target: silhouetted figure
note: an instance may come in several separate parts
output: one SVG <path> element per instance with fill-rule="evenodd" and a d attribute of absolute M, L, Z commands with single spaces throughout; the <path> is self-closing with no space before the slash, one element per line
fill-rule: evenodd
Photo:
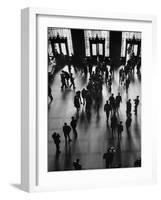
<path fill-rule="evenodd" d="M 117 118 L 115 113 L 114 113 L 111 118 L 111 126 L 112 136 L 115 131 L 117 124 Z"/>
<path fill-rule="evenodd" d="M 75 85 L 73 74 L 71 72 L 70 76 L 70 80 L 71 84 L 70 87 L 74 86 L 73 87 L 74 90 L 76 88 Z"/>
<path fill-rule="evenodd" d="M 81 93 L 81 91 L 76 91 L 76 94 L 79 98 L 80 104 L 82 104 Z"/>
<path fill-rule="evenodd" d="M 132 107 L 131 103 L 131 99 L 129 99 L 126 103 L 126 113 L 128 117 L 131 113 L 131 105 Z"/>
<path fill-rule="evenodd" d="M 82 167 L 79 162 L 81 160 L 77 158 L 76 161 L 73 162 L 74 169 L 77 170 L 81 170 L 82 168 Z"/>
<path fill-rule="evenodd" d="M 77 92 L 74 98 L 74 105 L 77 110 L 78 113 L 80 109 L 80 103 L 81 105 L 80 99 L 80 97 Z"/>
<path fill-rule="evenodd" d="M 130 114 L 127 118 L 125 124 L 126 122 L 126 127 L 128 133 L 131 126 L 132 120 L 131 117 L 131 116 Z"/>
<path fill-rule="evenodd" d="M 136 159 L 134 163 L 134 167 L 141 167 L 141 158 L 137 158 L 139 159 Z"/>
<path fill-rule="evenodd" d="M 67 142 L 67 137 L 68 139 L 68 141 L 71 142 L 72 141 L 70 137 L 71 128 L 68 124 L 67 126 L 67 123 L 64 123 L 63 130 L 64 135 L 65 139 L 65 142 Z"/>
<path fill-rule="evenodd" d="M 135 100 L 134 98 L 134 112 L 136 116 L 137 114 L 137 110 L 140 100 L 139 101 L 139 96 L 137 96 Z"/>
<path fill-rule="evenodd" d="M 70 77 L 69 73 L 63 70 L 62 71 L 62 72 L 64 75 L 66 81 L 66 85 L 69 86 L 69 81 Z"/>
<path fill-rule="evenodd" d="M 140 75 L 141 73 L 140 74 L 141 62 L 141 57 L 138 61 L 137 65 L 136 69 L 137 67 L 137 74 Z"/>
<path fill-rule="evenodd" d="M 72 119 L 70 123 L 71 126 L 73 130 L 73 132 L 75 136 L 76 138 L 77 136 L 77 130 L 76 129 L 77 125 L 77 121 L 73 116 Z"/>
<path fill-rule="evenodd" d="M 92 73 L 93 66 L 90 62 L 88 66 L 90 77 Z"/>
<path fill-rule="evenodd" d="M 123 69 L 122 67 L 119 71 L 119 84 L 122 84 L 123 78 L 123 72 L 124 74 Z"/>
<path fill-rule="evenodd" d="M 87 90 L 84 88 L 83 87 L 81 94 L 82 92 L 83 105 L 85 105 L 87 94 Z"/>
<path fill-rule="evenodd" d="M 109 72 L 107 67 L 105 71 L 105 83 L 107 84 L 109 76 Z"/>
<path fill-rule="evenodd" d="M 50 98 L 50 102 L 54 101 L 53 100 L 52 91 L 50 86 L 48 86 L 48 97 Z"/>
<path fill-rule="evenodd" d="M 86 100 L 86 107 L 85 108 L 87 113 L 90 113 L 90 111 L 92 104 L 92 99 L 90 93 L 87 93 Z"/>
<path fill-rule="evenodd" d="M 121 122 L 120 120 L 120 124 L 119 122 L 117 129 L 118 133 L 118 139 L 121 139 L 122 134 L 123 130 L 122 120 Z"/>
<path fill-rule="evenodd" d="M 108 90 L 110 94 L 111 92 L 112 80 L 112 76 L 110 75 L 108 79 Z"/>
<path fill-rule="evenodd" d="M 109 103 L 108 102 L 107 100 L 106 103 L 104 106 L 104 111 L 106 112 L 106 116 L 107 122 L 108 123 L 110 111 L 111 111 L 111 107 Z"/>
<path fill-rule="evenodd" d="M 114 154 L 114 150 L 111 148 L 109 148 L 105 154 L 104 152 L 103 159 L 105 159 L 106 164 L 106 168 L 111 168 L 112 166 Z"/>
<path fill-rule="evenodd" d="M 115 101 L 117 111 L 118 110 L 120 106 L 121 101 L 122 103 L 122 98 L 119 92 L 118 95 L 117 94 Z"/>
<path fill-rule="evenodd" d="M 62 83 L 61 87 L 62 91 L 64 88 L 67 88 L 65 74 L 63 73 L 60 74 L 61 78 L 61 85 Z"/>
<path fill-rule="evenodd" d="M 112 109 L 114 113 L 115 109 L 115 100 L 113 92 L 112 94 L 109 98 L 109 102 L 111 107 L 111 111 Z"/>
<path fill-rule="evenodd" d="M 59 153 L 61 152 L 60 149 L 60 135 L 58 133 L 54 132 L 52 135 L 52 138 L 56 146 L 56 150 L 58 154 Z"/>
<path fill-rule="evenodd" d="M 110 67 L 110 72 L 111 76 L 114 76 L 114 67 L 112 63 Z"/>
<path fill-rule="evenodd" d="M 126 87 L 126 92 L 127 94 L 128 90 L 130 84 L 130 80 L 131 79 L 127 78 L 125 83 Z"/>

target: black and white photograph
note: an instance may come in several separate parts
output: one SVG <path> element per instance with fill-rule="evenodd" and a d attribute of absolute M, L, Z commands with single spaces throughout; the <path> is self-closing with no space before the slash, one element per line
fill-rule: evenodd
<path fill-rule="evenodd" d="M 141 47 L 142 33 L 131 30 L 103 30 L 48 27 L 47 32 L 48 58 L 47 67 L 48 85 L 48 131 L 48 141 L 46 141 L 48 145 L 48 172 L 58 171 L 104 169 L 127 168 L 141 167 L 141 107 L 142 103 L 141 98 L 141 80 L 142 76 L 141 71 Z"/>

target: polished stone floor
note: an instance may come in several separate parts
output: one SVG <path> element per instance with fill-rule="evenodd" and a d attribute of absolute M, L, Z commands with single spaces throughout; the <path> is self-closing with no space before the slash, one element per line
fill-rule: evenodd
<path fill-rule="evenodd" d="M 52 86 L 51 84 L 52 94 L 54 99 L 50 105 L 49 103 L 48 120 L 48 171 L 52 171 L 73 170 L 73 162 L 76 158 L 80 158 L 80 164 L 82 165 L 82 169 L 101 169 L 105 168 L 105 162 L 103 159 L 103 155 L 106 151 L 108 147 L 113 146 L 116 148 L 116 152 L 114 155 L 114 160 L 112 166 L 114 169 L 120 164 L 122 168 L 129 167 L 133 167 L 134 162 L 137 158 L 141 156 L 141 100 L 138 108 L 138 113 L 137 118 L 133 112 L 134 108 L 134 104 L 133 100 L 138 94 L 141 98 L 141 83 L 135 72 L 134 78 L 129 87 L 128 95 L 125 90 L 125 89 L 119 86 L 118 81 L 118 71 L 115 71 L 114 76 L 112 83 L 112 92 L 116 96 L 119 91 L 122 97 L 123 102 L 121 104 L 119 112 L 119 119 L 123 121 L 124 129 L 121 140 L 119 141 L 116 134 L 113 138 L 112 136 L 110 126 L 107 126 L 105 113 L 103 110 L 104 105 L 106 101 L 110 95 L 105 84 L 103 86 L 103 97 L 101 106 L 98 113 L 93 106 L 91 112 L 91 118 L 86 116 L 85 108 L 82 105 L 79 114 L 77 130 L 78 132 L 78 136 L 76 140 L 71 130 L 70 134 L 72 138 L 72 142 L 65 145 L 65 141 L 62 129 L 64 122 L 70 123 L 72 116 L 76 116 L 76 110 L 73 104 L 74 94 L 75 96 L 75 91 L 71 89 L 66 89 L 65 91 L 61 91 L 60 71 L 57 73 L 54 80 Z M 130 134 L 127 134 L 125 125 L 126 117 L 126 102 L 128 98 L 132 98 L 132 124 Z M 89 74 L 87 77 L 83 76 L 80 72 L 75 73 L 72 67 L 72 72 L 75 78 L 76 90 L 80 90 L 84 87 L 86 87 L 89 78 Z M 60 147 L 61 153 L 57 157 L 56 152 L 56 148 L 51 136 L 54 131 L 58 132 L 61 136 L 61 142 Z M 68 71 L 68 67 L 65 65 L 64 70 Z"/>

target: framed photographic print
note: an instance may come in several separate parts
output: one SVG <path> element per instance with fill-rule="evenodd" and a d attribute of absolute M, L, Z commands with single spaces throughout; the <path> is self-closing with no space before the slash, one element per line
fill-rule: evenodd
<path fill-rule="evenodd" d="M 49 9 L 27 8 L 22 10 L 21 25 L 22 35 L 21 39 L 22 49 L 22 69 L 21 73 L 22 85 L 21 91 L 22 95 L 22 121 L 21 125 L 22 135 L 22 166 L 21 181 L 22 189 L 29 191 L 48 191 L 79 188 L 92 188 L 123 184 L 139 184 L 154 183 L 156 179 L 155 160 L 155 134 L 153 130 L 154 116 L 151 98 L 148 92 L 152 90 L 152 74 L 155 68 L 155 47 L 156 43 L 155 30 L 155 16 L 146 16 L 114 14 L 99 12 L 94 13 L 74 11 L 62 11 Z"/>

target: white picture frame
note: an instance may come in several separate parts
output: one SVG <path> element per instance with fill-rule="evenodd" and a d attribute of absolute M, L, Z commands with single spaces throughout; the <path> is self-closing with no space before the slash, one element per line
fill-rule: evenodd
<path fill-rule="evenodd" d="M 149 39 L 151 50 L 146 50 L 149 52 L 142 51 L 143 55 L 149 55 L 147 65 L 153 63 L 153 67 L 155 67 L 156 53 L 156 20 L 155 16 L 149 15 L 144 15 L 108 13 L 100 12 L 76 11 L 58 10 L 39 8 L 26 8 L 22 10 L 21 17 L 21 47 L 22 51 L 21 56 L 21 186 L 23 190 L 31 192 L 36 191 L 50 191 L 66 189 L 83 188 L 89 188 L 104 187 L 123 184 L 151 184 L 156 182 L 156 159 L 155 132 L 151 138 L 147 133 L 147 141 L 143 140 L 145 151 L 150 144 L 150 161 L 146 163 L 146 173 L 142 177 L 142 170 L 138 173 L 136 170 L 132 170 L 126 169 L 110 170 L 111 175 L 105 170 L 95 171 L 88 170 L 81 172 L 62 172 L 60 173 L 54 172 L 54 180 L 58 180 L 57 184 L 52 183 L 52 181 L 46 184 L 47 179 L 41 179 L 45 182 L 40 184 L 40 177 L 43 172 L 41 168 L 41 162 L 38 155 L 40 143 L 42 142 L 41 137 L 39 134 L 39 126 L 37 121 L 43 111 L 39 111 L 38 100 L 40 97 L 38 93 L 38 87 L 39 83 L 38 79 L 42 79 L 42 74 L 46 73 L 45 67 L 39 74 L 38 71 L 37 59 L 38 53 L 37 44 L 38 40 L 37 36 L 38 30 L 38 16 L 45 16 L 45 18 L 54 18 L 55 22 L 60 18 L 64 19 L 65 17 L 70 27 L 70 26 L 74 26 L 74 22 L 70 24 L 70 19 L 79 20 L 84 20 L 98 22 L 107 21 L 109 20 L 111 24 L 114 22 L 124 22 L 129 24 L 140 24 L 137 26 L 143 26 L 144 22 L 147 26 L 147 30 L 150 32 L 146 39 Z M 154 121 L 153 117 L 148 118 L 144 117 L 143 120 L 147 126 L 144 131 L 152 131 L 152 125 Z M 147 66 L 147 70 L 143 70 L 144 76 L 146 77 L 143 83 L 143 87 L 152 87 L 147 81 L 151 72 Z M 152 108 L 152 102 L 148 99 L 143 108 L 144 111 L 150 103 Z M 149 109 L 150 116 L 153 115 L 153 110 Z M 68 182 L 64 182 L 63 179 L 68 179 Z M 148 93 L 144 91 L 146 98 Z M 147 112 L 145 111 L 144 116 L 146 116 Z M 107 180 L 108 176 L 110 181 Z"/>

